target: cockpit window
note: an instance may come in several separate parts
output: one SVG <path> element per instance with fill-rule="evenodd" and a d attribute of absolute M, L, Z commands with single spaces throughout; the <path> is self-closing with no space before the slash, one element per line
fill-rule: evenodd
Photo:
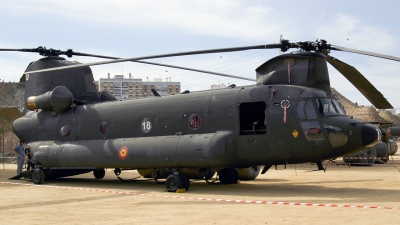
<path fill-rule="evenodd" d="M 346 114 L 344 112 L 344 111 L 341 106 L 336 100 L 325 98 L 318 98 L 320 99 L 316 99 L 317 107 L 319 112 L 321 116 L 342 115 Z"/>
<path fill-rule="evenodd" d="M 303 129 L 303 131 L 308 140 L 314 141 L 315 140 L 325 140 L 325 137 L 321 128 L 318 122 L 316 121 L 307 121 L 305 122 L 301 122 L 301 125 Z"/>
<path fill-rule="evenodd" d="M 298 104 L 297 111 L 297 112 L 299 119 L 306 119 L 306 117 L 304 111 L 304 107 L 306 103 L 306 101 L 302 101 Z"/>
<path fill-rule="evenodd" d="M 337 110 L 338 110 L 339 114 L 343 115 L 347 114 L 346 113 L 344 109 L 340 103 L 338 102 L 340 101 L 334 100 L 332 99 L 333 104 L 335 105 Z"/>
<path fill-rule="evenodd" d="M 316 113 L 314 109 L 313 104 L 311 100 L 309 100 L 306 105 L 305 109 L 306 115 L 308 119 L 316 119 L 317 117 Z"/>

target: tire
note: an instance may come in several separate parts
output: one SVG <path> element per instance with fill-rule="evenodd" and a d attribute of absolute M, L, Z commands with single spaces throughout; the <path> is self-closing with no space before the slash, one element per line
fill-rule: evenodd
<path fill-rule="evenodd" d="M 230 168 L 226 168 L 222 169 L 219 173 L 219 178 L 221 183 L 224 184 L 231 184 L 233 183 L 235 179 L 235 175 L 234 171 Z"/>
<path fill-rule="evenodd" d="M 186 190 L 187 192 L 190 186 L 190 182 L 189 178 L 186 174 L 180 173 L 178 174 L 183 182 L 183 188 L 187 189 Z"/>
<path fill-rule="evenodd" d="M 240 178 L 238 170 L 237 170 L 234 168 L 230 168 L 234 174 L 234 178 L 232 183 L 236 184 Z"/>
<path fill-rule="evenodd" d="M 96 179 L 100 179 L 104 178 L 105 174 L 105 169 L 101 168 L 99 169 L 97 169 L 93 171 L 93 174 Z"/>
<path fill-rule="evenodd" d="M 167 191 L 168 190 L 175 191 L 175 190 L 183 188 L 183 182 L 181 177 L 176 174 L 170 174 L 167 178 L 165 183 Z"/>
<path fill-rule="evenodd" d="M 34 184 L 43 184 L 45 179 L 45 177 L 43 171 L 44 170 L 39 169 L 35 169 L 32 173 L 32 180 Z"/>

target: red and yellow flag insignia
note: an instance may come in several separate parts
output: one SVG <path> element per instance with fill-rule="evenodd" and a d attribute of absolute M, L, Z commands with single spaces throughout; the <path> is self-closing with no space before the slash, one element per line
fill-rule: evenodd
<path fill-rule="evenodd" d="M 118 155 L 121 160 L 125 160 L 128 156 L 128 147 L 124 146 L 120 148 L 118 152 Z"/>

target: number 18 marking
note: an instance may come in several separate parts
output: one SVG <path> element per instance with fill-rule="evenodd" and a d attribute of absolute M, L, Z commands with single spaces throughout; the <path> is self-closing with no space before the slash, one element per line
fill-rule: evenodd
<path fill-rule="evenodd" d="M 145 118 L 142 120 L 141 127 L 141 128 L 144 133 L 148 133 L 150 132 L 152 128 L 152 124 L 149 118 Z"/>

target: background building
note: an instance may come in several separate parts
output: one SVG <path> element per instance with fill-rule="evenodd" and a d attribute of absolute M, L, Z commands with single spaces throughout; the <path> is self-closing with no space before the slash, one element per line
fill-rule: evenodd
<path fill-rule="evenodd" d="M 215 84 L 211 85 L 211 89 L 220 89 L 228 87 L 222 83 L 223 84 Z"/>
<path fill-rule="evenodd" d="M 132 78 L 131 74 L 129 74 L 129 78 L 124 78 L 124 75 L 116 75 L 112 78 L 110 78 L 110 74 L 108 74 L 108 78 L 100 78 L 98 85 L 99 91 L 107 91 L 111 93 L 116 99 L 120 100 L 140 98 L 144 97 L 153 96 L 151 89 L 155 89 L 160 95 L 170 95 L 178 93 L 181 91 L 180 82 L 172 82 L 171 78 L 167 78 L 163 81 L 162 78 L 156 78 L 152 81 L 144 81 L 140 78 Z"/>

